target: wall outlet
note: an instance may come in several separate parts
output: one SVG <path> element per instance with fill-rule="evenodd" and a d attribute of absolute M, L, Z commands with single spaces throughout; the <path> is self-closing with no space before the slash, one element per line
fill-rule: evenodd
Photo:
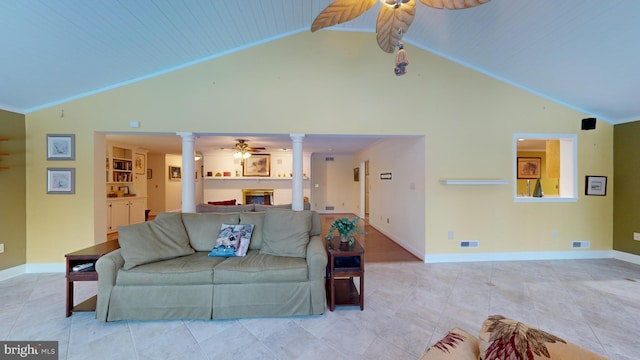
<path fill-rule="evenodd" d="M 4 253 L 4 244 L 0 244 L 0 253 Z"/>
<path fill-rule="evenodd" d="M 634 232 L 633 235 L 633 240 L 640 241 L 640 233 L 636 232 Z"/>
<path fill-rule="evenodd" d="M 556 236 L 557 238 L 558 233 L 556 229 L 553 229 L 551 232 L 551 236 L 555 238 Z"/>
<path fill-rule="evenodd" d="M 454 238 L 454 232 L 450 230 L 449 232 L 448 230 L 447 239 L 449 240 L 453 240 Z"/>

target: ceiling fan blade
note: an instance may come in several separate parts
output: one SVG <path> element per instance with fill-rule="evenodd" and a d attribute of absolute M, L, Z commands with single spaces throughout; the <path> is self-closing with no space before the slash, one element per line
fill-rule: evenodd
<path fill-rule="evenodd" d="M 445 8 L 451 10 L 463 9 L 468 8 L 474 7 L 488 2 L 491 0 L 419 0 L 425 5 L 434 8 L 441 9 Z"/>
<path fill-rule="evenodd" d="M 323 28 L 346 22 L 359 16 L 373 6 L 376 2 L 376 0 L 336 0 L 322 11 L 316 18 L 312 24 L 311 28 L 311 32 L 314 32 Z"/>
<path fill-rule="evenodd" d="M 391 54 L 408 29 L 414 19 L 415 13 L 416 0 L 410 0 L 398 7 L 383 5 L 380 10 L 377 21 L 376 26 L 377 39 L 379 47 L 384 51 Z"/>

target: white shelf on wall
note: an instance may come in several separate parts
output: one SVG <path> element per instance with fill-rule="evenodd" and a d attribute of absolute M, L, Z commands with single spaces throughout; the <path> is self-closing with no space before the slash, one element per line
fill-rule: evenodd
<path fill-rule="evenodd" d="M 510 180 L 505 179 L 441 179 L 440 182 L 443 185 L 508 185 Z"/>
<path fill-rule="evenodd" d="M 226 176 L 228 177 L 220 176 L 217 177 L 213 176 L 205 176 L 204 179 L 207 180 L 291 180 L 294 178 L 290 177 L 241 177 L 243 176 L 237 177 L 232 177 Z M 308 180 L 309 178 L 304 176 L 303 180 Z"/>

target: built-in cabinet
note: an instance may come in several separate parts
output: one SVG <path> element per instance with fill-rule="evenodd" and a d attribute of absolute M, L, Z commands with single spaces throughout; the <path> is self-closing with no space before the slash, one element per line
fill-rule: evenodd
<path fill-rule="evenodd" d="M 145 220 L 146 198 L 142 197 L 133 197 L 129 198 L 116 198 L 107 200 L 107 233 L 117 231 L 117 227 L 144 222 Z"/>

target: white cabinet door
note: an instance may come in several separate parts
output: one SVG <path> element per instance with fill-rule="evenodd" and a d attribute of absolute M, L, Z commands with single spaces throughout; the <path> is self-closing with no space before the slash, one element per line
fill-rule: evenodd
<path fill-rule="evenodd" d="M 145 210 L 146 206 L 145 202 L 145 198 L 140 198 L 138 199 L 133 199 L 129 201 L 129 223 L 132 224 L 141 223 L 145 221 Z"/>
<path fill-rule="evenodd" d="M 110 230 L 113 231 L 117 230 L 117 227 L 124 226 L 129 224 L 129 200 L 116 200 L 114 201 L 110 201 L 111 209 L 111 223 Z"/>

